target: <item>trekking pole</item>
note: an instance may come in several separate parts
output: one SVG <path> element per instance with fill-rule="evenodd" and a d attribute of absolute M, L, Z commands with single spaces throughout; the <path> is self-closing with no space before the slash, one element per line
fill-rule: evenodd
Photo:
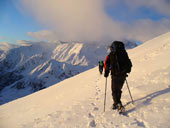
<path fill-rule="evenodd" d="M 134 104 L 134 102 L 129 88 L 128 84 L 127 79 L 125 79 L 126 81 L 127 87 L 132 101 L 132 104 Z"/>
<path fill-rule="evenodd" d="M 106 96 L 107 84 L 107 76 L 106 78 L 105 88 L 105 92 L 104 103 L 104 113 L 105 111 L 106 100 Z"/>

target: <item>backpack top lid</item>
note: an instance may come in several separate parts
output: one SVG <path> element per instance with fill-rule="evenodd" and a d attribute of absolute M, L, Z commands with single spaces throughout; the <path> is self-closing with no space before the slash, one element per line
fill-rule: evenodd
<path fill-rule="evenodd" d="M 110 48 L 111 52 L 115 52 L 119 50 L 124 50 L 125 48 L 124 43 L 120 41 L 115 41 L 111 44 Z"/>

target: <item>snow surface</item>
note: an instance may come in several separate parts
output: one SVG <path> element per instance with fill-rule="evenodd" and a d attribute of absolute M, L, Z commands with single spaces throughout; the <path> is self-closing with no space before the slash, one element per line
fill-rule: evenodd
<path fill-rule="evenodd" d="M 91 127 L 102 128 L 142 128 L 140 127 L 149 128 L 170 128 L 170 88 L 170 60 L 169 62 L 170 54 L 170 32 L 169 32 L 145 43 L 138 47 L 128 51 L 129 56 L 132 60 L 133 66 L 132 72 L 127 79 L 134 101 L 134 106 L 130 102 L 131 100 L 125 83 L 123 89 L 122 102 L 126 105 L 127 112 L 127 116 L 119 115 L 117 111 L 111 110 L 112 100 L 110 86 L 110 77 L 108 77 L 107 83 L 107 92 L 106 111 L 103 113 L 104 93 L 106 79 L 101 74 L 99 76 L 98 67 L 91 69 L 71 78 L 65 80 L 48 88 L 27 96 L 8 103 L 0 106 L 0 128 L 71 128 L 87 128 Z"/>

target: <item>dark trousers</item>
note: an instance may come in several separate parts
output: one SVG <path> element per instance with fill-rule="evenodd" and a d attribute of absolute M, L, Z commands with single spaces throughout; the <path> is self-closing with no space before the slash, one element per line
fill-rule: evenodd
<path fill-rule="evenodd" d="M 112 74 L 112 78 L 111 76 L 112 80 L 111 83 L 112 81 L 111 85 L 112 95 L 114 103 L 115 104 L 121 103 L 121 97 L 122 91 L 121 90 L 125 81 L 126 76 L 125 75 L 117 76 L 113 76 Z"/>
<path fill-rule="evenodd" d="M 103 71 L 103 66 L 99 66 L 99 71 L 101 75 Z"/>

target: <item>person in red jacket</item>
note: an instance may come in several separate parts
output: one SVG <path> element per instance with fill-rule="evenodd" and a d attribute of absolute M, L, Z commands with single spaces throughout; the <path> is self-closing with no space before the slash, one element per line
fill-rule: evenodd
<path fill-rule="evenodd" d="M 132 64 L 124 47 L 124 46 L 123 42 L 118 41 L 114 41 L 111 45 L 110 48 L 110 52 L 106 58 L 104 64 L 104 70 L 105 68 L 104 76 L 107 78 L 109 74 L 110 70 L 111 72 L 111 86 L 113 101 L 113 109 L 119 109 L 117 110 L 124 109 L 124 108 L 121 101 L 121 96 L 122 92 L 121 90 L 125 81 L 128 72 L 129 73 L 130 73 L 132 65 Z"/>

